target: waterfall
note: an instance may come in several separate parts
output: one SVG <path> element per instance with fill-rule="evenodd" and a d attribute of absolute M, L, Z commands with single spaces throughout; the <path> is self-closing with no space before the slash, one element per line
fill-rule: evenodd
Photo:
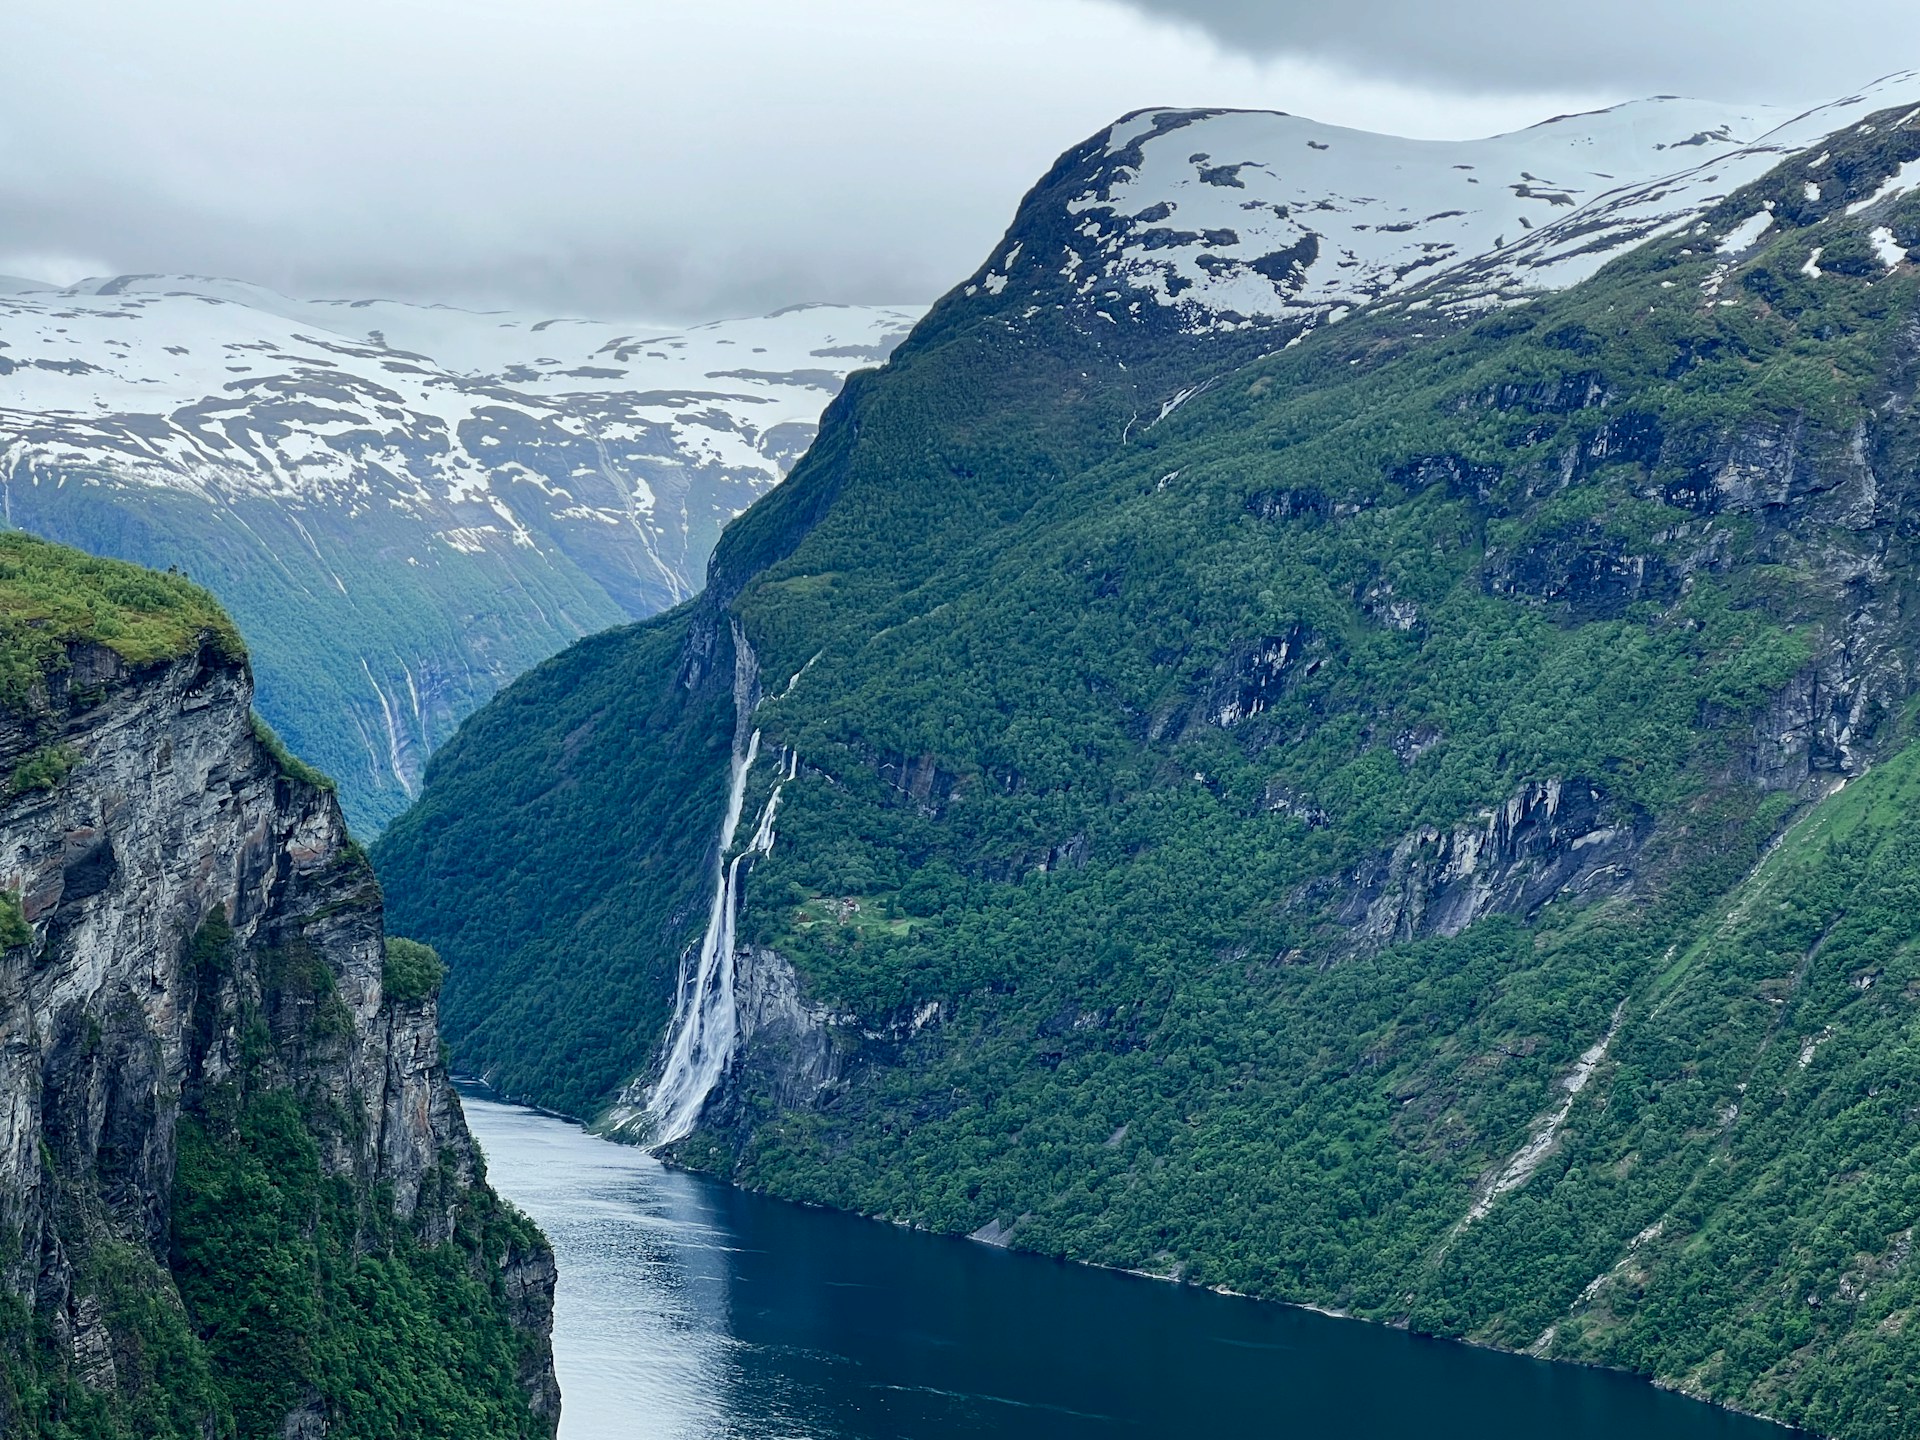
<path fill-rule="evenodd" d="M 655 1121 L 650 1144 L 657 1148 L 684 1138 L 693 1131 L 707 1099 L 732 1060 L 739 1031 L 735 1005 L 735 933 L 743 863 L 771 850 L 782 785 L 797 772 L 797 755 L 783 758 L 778 779 L 761 811 L 747 845 L 729 858 L 742 815 L 748 779 L 759 753 L 761 733 L 755 728 L 742 746 L 739 734 L 753 705 L 755 673 L 751 651 L 736 628 L 736 700 L 739 719 L 732 759 L 728 800 L 719 838 L 708 922 L 692 964 L 681 967 L 667 1060 L 646 1104 Z"/>

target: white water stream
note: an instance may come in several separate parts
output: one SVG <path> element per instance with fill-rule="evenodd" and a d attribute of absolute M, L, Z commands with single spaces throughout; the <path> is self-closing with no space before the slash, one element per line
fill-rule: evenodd
<path fill-rule="evenodd" d="M 656 1148 L 684 1138 L 693 1131 L 707 1099 L 730 1065 L 739 1033 L 735 1001 L 735 937 L 742 864 L 771 850 L 782 784 L 776 783 L 761 811 L 748 844 L 729 859 L 742 814 L 748 778 L 758 757 L 761 735 L 756 728 L 743 748 L 736 744 L 732 762 L 728 803 L 720 833 L 708 923 L 692 966 L 681 966 L 671 1043 L 661 1076 L 647 1099 L 655 1121 L 649 1145 Z M 789 765 L 781 765 L 781 781 L 791 778 Z"/>

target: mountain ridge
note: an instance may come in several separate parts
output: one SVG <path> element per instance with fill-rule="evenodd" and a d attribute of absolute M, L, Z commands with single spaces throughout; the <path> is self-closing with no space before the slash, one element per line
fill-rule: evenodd
<path fill-rule="evenodd" d="M 1800 113 L 1680 99 L 1653 99 L 1549 120 L 1524 130 L 1473 141 L 1413 141 L 1328 126 L 1277 111 L 1152 109 L 1135 112 L 1063 156 L 1032 196 L 995 255 L 957 290 L 969 298 L 1015 283 L 1003 255 L 1011 248 L 1024 278 L 1063 260 L 1066 271 L 1088 270 L 1072 289 L 1082 303 L 1100 285 L 1137 318 L 1147 302 L 1211 328 L 1326 321 L 1354 303 L 1374 303 L 1397 291 L 1435 304 L 1426 270 L 1454 271 L 1477 264 L 1446 302 L 1473 308 L 1583 279 L 1608 258 L 1707 208 L 1784 158 L 1872 111 L 1920 102 L 1920 74 L 1892 73 L 1850 97 Z M 1420 193 L 1347 197 L 1314 180 L 1273 173 L 1275 158 L 1288 152 L 1315 165 L 1357 164 L 1359 177 L 1425 168 L 1416 192 L 1444 185 L 1425 201 Z M 1046 263 L 1024 250 L 1041 192 L 1057 190 L 1067 217 L 1087 215 L 1077 230 L 1105 262 L 1098 266 L 1058 236 Z M 1609 173 L 1577 164 L 1575 151 L 1607 147 Z M 1395 237 L 1380 255 L 1362 253 L 1381 220 Z M 1699 144 L 1721 152 L 1674 167 L 1672 154 Z M 1422 228 L 1440 220 L 1461 221 L 1462 237 Z M 1138 186 L 1148 204 L 1129 216 L 1124 194 Z M 1253 135 L 1232 133 L 1243 122 L 1258 127 Z M 1036 297 L 1059 289 L 1041 280 Z M 1336 169 L 1332 184 L 1353 183 Z"/>
<path fill-rule="evenodd" d="M 0 295 L 0 488 L 7 523 L 138 562 L 186 568 L 217 589 L 254 638 L 265 712 L 300 750 L 337 775 L 356 825 L 374 829 L 410 796 L 430 748 L 498 684 L 583 633 L 665 608 L 691 594 L 720 525 L 785 475 L 848 369 L 883 357 L 914 312 L 882 307 L 793 307 L 779 315 L 674 329 L 377 301 L 305 302 L 233 281 L 132 275 Z"/>
<path fill-rule="evenodd" d="M 466 724 L 374 853 L 399 916 L 449 955 L 448 1030 L 457 1055 L 506 1090 L 590 1113 L 690 1165 L 790 1198 L 1564 1358 L 1619 1365 L 1708 1397 L 1848 1436 L 1908 1434 L 1916 1285 L 1902 1237 L 1917 1189 L 1899 1086 L 1914 995 L 1904 796 L 1913 751 L 1914 379 L 1920 372 L 1920 108 L 1891 100 L 1724 187 L 1568 286 L 1493 307 L 1394 293 L 1329 325 L 1302 311 L 1207 311 L 1059 283 L 1089 168 L 1105 163 L 1108 131 L 1062 157 L 979 272 L 937 304 L 884 368 L 847 385 L 791 479 L 727 529 L 701 599 L 548 660 Z"/>

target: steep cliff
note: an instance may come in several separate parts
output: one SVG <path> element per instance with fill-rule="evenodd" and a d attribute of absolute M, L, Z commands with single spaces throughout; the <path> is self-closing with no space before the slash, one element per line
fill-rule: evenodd
<path fill-rule="evenodd" d="M 441 1059 L 436 1023 L 437 962 L 394 965 L 386 950 L 379 888 L 328 787 L 285 754 L 251 715 L 252 677 L 236 634 L 206 597 L 181 581 L 14 536 L 0 537 L 0 766 L 10 777 L 0 804 L 0 1351 L 0 1431 L 55 1436 L 549 1435 L 559 1411 L 548 1346 L 554 1265 L 543 1238 L 491 1196 Z"/>
<path fill-rule="evenodd" d="M 1910 914 L 1899 788 L 1882 789 L 1913 743 L 1920 643 L 1920 108 L 1868 109 L 1769 153 L 1663 231 L 1591 231 L 1595 271 L 1558 292 L 1506 307 L 1472 286 L 1389 296 L 1310 326 L 1295 306 L 1199 315 L 1224 290 L 1154 288 L 1221 248 L 1221 284 L 1245 296 L 1223 241 L 1132 236 L 1090 293 L 1036 294 L 1058 276 L 1092 179 L 1136 202 L 1141 175 L 1179 171 L 1183 207 L 1225 154 L 1197 141 L 1210 117 L 1171 116 L 1164 137 L 1186 154 L 1155 170 L 1157 139 L 1080 147 L 1029 198 L 1002 254 L 942 302 L 883 370 L 851 385 L 792 478 L 721 538 L 701 601 L 553 660 L 483 713 L 430 771 L 426 797 L 383 840 L 378 859 L 407 928 L 443 946 L 462 1059 L 755 1188 L 1044 1252 L 1139 1268 L 1488 1342 L 1628 1366 L 1673 1384 L 1825 1429 L 1874 1436 L 1912 1433 L 1888 1377 L 1920 1370 L 1919 1292 L 1903 1261 L 1912 1200 Z M 1793 835 L 1837 836 L 1833 806 L 1866 806 L 1852 840 L 1788 845 Z"/>

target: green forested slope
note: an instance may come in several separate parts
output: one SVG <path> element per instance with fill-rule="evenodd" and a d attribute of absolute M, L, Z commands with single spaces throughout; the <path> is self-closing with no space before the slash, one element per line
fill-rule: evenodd
<path fill-rule="evenodd" d="M 674 968 L 682 932 L 704 920 L 707 849 L 701 838 L 724 803 L 732 713 L 729 692 L 690 694 L 674 682 L 687 624 L 684 610 L 637 626 L 592 637 L 533 670 L 464 726 L 455 745 L 433 761 L 434 787 L 400 822 L 422 856 L 408 915 L 417 932 L 444 935 L 460 953 L 498 955 L 503 963 L 442 998 L 442 1030 L 458 1056 L 507 1093 L 533 1095 L 571 1113 L 592 1114 L 645 1063 L 671 1012 Z M 529 1034 L 542 1037 L 537 1048 L 519 1043 Z"/>
<path fill-rule="evenodd" d="M 1920 1421 L 1910 1324 L 1920 1285 L 1908 1258 L 1920 1200 L 1915 1047 L 1920 1038 L 1920 747 L 1910 746 L 1802 819 L 1756 873 L 1662 953 L 1634 993 L 1611 1056 L 1616 1068 L 1576 1114 L 1565 1151 L 1444 1256 L 1445 1285 L 1417 1312 L 1424 1321 L 1521 1345 L 1553 1328 L 1550 1353 L 1631 1366 L 1836 1434 L 1912 1434 Z"/>
<path fill-rule="evenodd" d="M 741 964 L 763 987 L 790 973 L 824 1047 L 752 1038 L 681 1158 L 778 1193 L 1085 1258 L 1644 1371 L 1706 1394 L 1850 1435 L 1920 1434 L 1899 1377 L 1915 1371 L 1905 1260 L 1920 1172 L 1907 1104 L 1919 1011 L 1900 970 L 1920 927 L 1906 901 L 1907 793 L 1920 503 L 1920 278 L 1872 233 L 1920 246 L 1920 200 L 1866 202 L 1920 135 L 1893 125 L 1858 130 L 1821 162 L 1843 181 L 1814 206 L 1803 159 L 1572 291 L 1466 325 L 1359 315 L 1274 356 L 1150 346 L 1122 371 L 1073 331 L 1007 330 L 1002 313 L 945 302 L 883 373 L 848 393 L 789 485 L 728 532 L 707 598 L 665 622 L 568 653 L 486 712 L 435 763 L 426 798 L 376 854 L 403 926 L 442 945 L 465 1014 L 504 1006 L 524 1025 L 466 1030 L 457 1057 L 576 1110 L 603 1106 L 654 1058 L 672 997 L 656 988 L 618 1045 L 577 1053 L 612 984 L 667 980 L 702 924 L 729 737 L 734 626 L 762 670 L 756 814 L 788 750 L 800 757 L 746 891 Z M 620 947 L 593 937 L 565 900 L 474 927 L 495 892 L 566 883 L 599 829 L 653 838 L 603 869 L 652 908 Z M 555 739 L 619 726 L 640 814 L 582 808 Z M 1120 424 L 1182 365 L 1212 388 L 1149 428 Z M 1744 255 L 1717 242 L 1767 203 L 1775 227 Z M 610 692 L 591 688 L 612 653 L 647 666 Z"/>

